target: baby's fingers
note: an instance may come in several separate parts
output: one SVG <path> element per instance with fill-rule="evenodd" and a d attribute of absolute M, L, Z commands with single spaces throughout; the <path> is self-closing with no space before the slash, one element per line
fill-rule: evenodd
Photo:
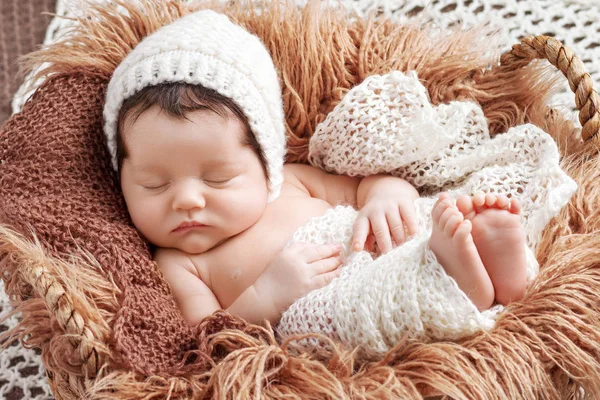
<path fill-rule="evenodd" d="M 405 229 L 399 212 L 389 211 L 386 214 L 387 222 L 394 241 L 398 245 L 403 243 L 405 239 Z"/>
<path fill-rule="evenodd" d="M 338 255 L 342 249 L 341 244 L 326 244 L 322 245 L 314 245 L 306 247 L 299 255 L 304 261 L 310 264 L 318 261 L 330 258 L 330 257 Z"/>
<path fill-rule="evenodd" d="M 419 225 L 416 214 L 413 210 L 410 211 L 402 212 L 402 218 L 404 222 L 405 223 L 409 233 L 409 235 L 417 235 L 419 232 Z"/>
<path fill-rule="evenodd" d="M 373 252 L 375 248 L 375 237 L 371 234 L 370 233 L 367 237 L 364 247 L 364 249 L 368 252 Z"/>
<path fill-rule="evenodd" d="M 357 252 L 363 250 L 366 241 L 369 234 L 370 228 L 369 220 L 365 217 L 358 217 L 354 225 L 354 232 L 352 244 L 353 251 Z"/>
<path fill-rule="evenodd" d="M 318 275 L 314 278 L 313 279 L 313 283 L 315 284 L 316 288 L 320 288 L 328 285 L 334 279 L 340 276 L 341 272 L 342 272 L 342 268 L 338 268 L 334 270 L 323 274 Z"/>
<path fill-rule="evenodd" d="M 379 249 L 381 253 L 385 253 L 389 251 L 393 248 L 390 231 L 385 215 L 378 215 L 371 218 L 370 222 L 371 222 L 372 229 L 376 239 Z"/>
<path fill-rule="evenodd" d="M 319 275 L 327 273 L 332 271 L 336 269 L 343 264 L 343 260 L 341 256 L 333 256 L 328 258 L 327 258 L 311 263 L 310 266 L 312 268 L 315 275 Z"/>

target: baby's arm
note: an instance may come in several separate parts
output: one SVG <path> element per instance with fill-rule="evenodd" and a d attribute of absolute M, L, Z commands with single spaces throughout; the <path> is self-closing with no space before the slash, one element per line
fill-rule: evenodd
<path fill-rule="evenodd" d="M 382 174 L 384 175 L 375 175 L 366 177 L 362 179 L 357 190 L 357 204 L 359 208 L 362 208 L 368 201 L 374 197 L 394 197 L 407 199 L 412 202 L 418 198 L 419 198 L 419 193 L 410 183 L 403 179 L 389 175 Z"/>
<path fill-rule="evenodd" d="M 253 324 L 260 324 L 267 320 L 273 323 L 278 323 L 282 312 L 296 300 L 311 291 L 325 286 L 341 273 L 342 260 L 339 256 L 341 245 L 337 244 L 319 245 L 296 243 L 281 251 L 269 265 L 253 285 L 250 286 L 225 310 L 231 314 L 236 315 Z M 160 249 L 156 252 L 155 259 L 171 288 L 175 299 L 185 320 L 193 326 L 222 307 L 212 290 L 198 277 L 194 264 L 186 253 L 173 249 Z"/>
<path fill-rule="evenodd" d="M 308 165 L 298 164 L 287 164 L 285 172 L 286 181 L 307 192 L 312 197 L 323 199 L 333 205 L 340 204 L 349 204 L 361 210 L 354 228 L 353 249 L 358 252 L 369 242 L 368 237 L 373 237 L 382 252 L 387 252 L 393 248 L 392 237 L 396 244 L 401 244 L 405 239 L 405 226 L 410 234 L 418 234 L 418 224 L 414 209 L 413 203 L 419 196 L 418 191 L 409 183 L 402 179 L 385 174 L 359 178 L 329 174 L 317 168 Z"/>
<path fill-rule="evenodd" d="M 312 197 L 324 200 L 333 206 L 343 204 L 357 207 L 357 191 L 362 178 L 331 174 L 312 166 L 304 164 L 286 164 L 284 170 L 284 175 L 285 181 L 304 191 Z"/>
<path fill-rule="evenodd" d="M 222 308 L 218 300 L 212 291 L 198 276 L 194 265 L 189 256 L 179 250 L 171 249 L 160 249 L 156 251 L 155 260 L 163 273 L 172 290 L 175 299 L 185 320 L 192 326 L 197 324 L 207 316 Z M 231 314 L 237 315 L 251 323 L 261 323 L 266 319 L 273 318 L 270 304 L 265 296 L 258 296 L 253 284 L 241 294 L 227 310 Z"/>

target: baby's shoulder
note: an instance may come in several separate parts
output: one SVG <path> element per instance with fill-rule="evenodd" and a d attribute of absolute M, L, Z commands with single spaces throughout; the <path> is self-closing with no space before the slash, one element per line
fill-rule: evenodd
<path fill-rule="evenodd" d="M 283 165 L 284 176 L 287 175 L 295 176 L 313 173 L 318 173 L 322 172 L 321 170 L 308 164 L 296 163 L 288 163 Z"/>
<path fill-rule="evenodd" d="M 324 175 L 323 171 L 322 171 L 317 168 L 310 165 L 297 163 L 292 163 L 288 164 L 285 164 L 283 169 L 284 175 L 284 183 L 290 184 L 308 194 L 310 193 L 308 182 L 312 184 L 318 184 L 323 181 Z"/>
<path fill-rule="evenodd" d="M 301 164 L 286 164 L 284 167 L 284 183 L 301 190 L 311 197 L 326 201 L 331 205 L 344 204 L 355 205 L 358 186 L 361 180 L 359 177 L 353 177 L 329 173 L 311 165 Z"/>

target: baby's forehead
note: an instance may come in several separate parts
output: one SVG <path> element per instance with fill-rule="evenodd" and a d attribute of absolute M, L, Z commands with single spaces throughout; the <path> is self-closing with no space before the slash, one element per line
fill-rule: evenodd
<path fill-rule="evenodd" d="M 222 155 L 218 155 L 214 157 L 204 155 L 193 159 L 193 164 L 197 166 L 201 166 L 202 170 L 206 172 L 215 171 L 224 171 L 238 169 L 243 165 L 238 158 L 228 158 Z M 174 163 L 165 163 L 165 159 L 158 158 L 156 159 L 151 159 L 131 160 L 129 164 L 131 170 L 135 173 L 147 175 L 158 175 L 164 172 L 165 168 Z"/>
<path fill-rule="evenodd" d="M 218 114 L 210 110 L 196 110 L 187 112 L 183 115 L 172 115 L 169 111 L 154 105 L 136 115 L 124 116 L 121 132 L 126 142 L 129 138 L 142 139 L 144 134 L 148 132 L 166 138 L 178 129 L 185 127 L 191 136 L 195 133 L 194 127 L 208 131 L 212 134 L 206 137 L 207 140 L 214 139 L 214 141 L 236 141 L 242 145 L 246 145 L 253 135 L 248 124 L 232 113 L 225 115 Z"/>

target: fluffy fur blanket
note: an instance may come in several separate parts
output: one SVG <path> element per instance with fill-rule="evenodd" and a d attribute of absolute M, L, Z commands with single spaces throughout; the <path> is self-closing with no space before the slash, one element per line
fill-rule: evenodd
<path fill-rule="evenodd" d="M 30 56 L 30 66 L 48 66 L 39 73 L 49 78 L 19 114 L 12 117 L 0 131 L 0 220 L 23 236 L 1 229 L 0 273 L 23 318 L 20 326 L 2 336 L 7 341 L 20 337 L 27 345 L 40 348 L 55 397 L 112 399 L 185 397 L 344 398 L 418 397 L 433 392 L 461 399 L 490 398 L 575 398 L 581 385 L 590 393 L 600 389 L 600 330 L 597 294 L 600 290 L 600 238 L 593 233 L 600 228 L 600 211 L 596 206 L 600 194 L 593 184 L 598 178 L 596 152 L 568 145 L 576 129 L 559 114 L 550 114 L 545 106 L 554 82 L 538 64 L 526 68 L 496 67 L 498 59 L 482 56 L 495 49 L 493 37 L 480 30 L 447 32 L 439 36 L 425 27 L 401 26 L 385 20 L 350 18 L 344 10 L 330 9 L 314 0 L 304 9 L 271 1 L 260 13 L 241 1 L 222 10 L 265 42 L 281 74 L 291 161 L 307 161 L 309 137 L 349 90 L 373 74 L 416 70 L 434 105 L 460 99 L 481 105 L 491 136 L 528 121 L 548 132 L 559 144 L 565 169 L 581 185 L 569 204 L 543 233 L 536 253 L 541 270 L 527 296 L 499 317 L 493 330 L 452 343 L 402 342 L 381 361 L 358 364 L 354 354 L 332 341 L 332 351 L 317 358 L 294 351 L 292 341 L 279 346 L 270 332 L 219 312 L 193 328 L 186 325 L 171 296 L 170 289 L 152 261 L 149 248 L 130 223 L 104 143 L 102 109 L 106 87 L 113 70 L 132 47 L 157 28 L 190 12 L 186 2 L 146 0 L 138 2 L 117 1 L 90 9 L 70 38 Z M 124 16 L 116 5 L 128 10 Z"/>

